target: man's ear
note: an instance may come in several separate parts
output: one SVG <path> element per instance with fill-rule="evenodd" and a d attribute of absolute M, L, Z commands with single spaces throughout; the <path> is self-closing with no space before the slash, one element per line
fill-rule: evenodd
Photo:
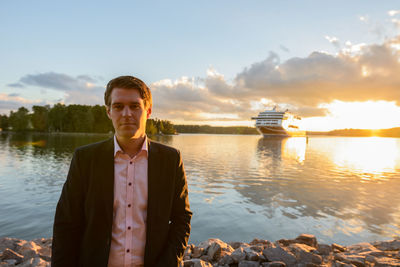
<path fill-rule="evenodd" d="M 150 106 L 147 110 L 147 118 L 148 120 L 150 116 L 152 111 L 152 107 Z"/>
<path fill-rule="evenodd" d="M 106 108 L 106 112 L 109 119 L 111 119 L 110 108 L 109 106 L 105 106 Z"/>

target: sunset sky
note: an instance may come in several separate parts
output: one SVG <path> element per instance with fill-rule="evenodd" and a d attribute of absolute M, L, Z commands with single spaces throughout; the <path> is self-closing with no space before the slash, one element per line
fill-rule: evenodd
<path fill-rule="evenodd" d="M 104 87 L 109 80 L 120 75 L 134 75 L 146 82 L 152 90 L 154 102 L 152 118 L 169 119 L 175 124 L 254 125 L 250 118 L 259 112 L 276 105 L 281 109 L 287 108 L 303 117 L 303 127 L 308 130 L 327 130 L 343 128 L 383 128 L 400 127 L 400 3 L 396 1 L 252 1 L 221 0 L 217 1 L 50 1 L 46 0 L 30 1 L 2 0 L 0 6 L 0 115 L 24 106 L 30 109 L 33 105 L 52 105 L 59 102 L 67 104 L 103 104 Z"/>

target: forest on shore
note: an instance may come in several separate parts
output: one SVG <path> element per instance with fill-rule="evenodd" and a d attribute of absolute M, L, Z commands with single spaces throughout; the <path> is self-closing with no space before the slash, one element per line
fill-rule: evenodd
<path fill-rule="evenodd" d="M 23 132 L 29 131 L 55 133 L 63 132 L 72 133 L 108 133 L 113 132 L 113 128 L 111 120 L 107 116 L 105 106 L 101 105 L 90 106 L 88 105 L 66 105 L 58 103 L 51 107 L 49 105 L 41 106 L 33 106 L 31 113 L 26 107 L 21 107 L 16 111 L 10 111 L 9 115 L 0 115 L 0 130 L 6 131 Z M 174 125 L 171 121 L 165 120 L 155 119 L 147 119 L 146 130 L 147 135 L 162 134 L 168 135 L 182 133 L 221 134 L 258 134 L 256 127 L 236 126 L 224 126 L 196 125 Z M 376 130 L 362 129 L 342 129 L 325 132 L 315 132 L 307 131 L 307 135 L 351 136 L 359 136 L 400 137 L 400 127 Z"/>

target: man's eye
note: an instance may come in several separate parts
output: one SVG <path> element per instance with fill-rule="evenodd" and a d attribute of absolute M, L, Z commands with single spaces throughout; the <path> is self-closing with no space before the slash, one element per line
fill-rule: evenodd
<path fill-rule="evenodd" d="M 122 108 L 122 106 L 120 105 L 116 105 L 112 107 L 116 110 L 121 110 Z"/>
<path fill-rule="evenodd" d="M 138 105 L 130 105 L 130 109 L 134 110 L 140 108 L 140 106 Z"/>

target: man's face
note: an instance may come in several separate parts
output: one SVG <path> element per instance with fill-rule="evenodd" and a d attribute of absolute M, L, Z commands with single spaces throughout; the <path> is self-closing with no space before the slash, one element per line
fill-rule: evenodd
<path fill-rule="evenodd" d="M 107 112 L 108 116 L 112 121 L 116 136 L 121 139 L 134 139 L 142 137 L 145 135 L 146 126 L 146 122 L 151 113 L 151 106 L 146 110 L 143 99 L 142 99 L 138 90 L 134 89 L 113 88 L 111 95 L 111 103 L 110 107 L 107 107 Z"/>

